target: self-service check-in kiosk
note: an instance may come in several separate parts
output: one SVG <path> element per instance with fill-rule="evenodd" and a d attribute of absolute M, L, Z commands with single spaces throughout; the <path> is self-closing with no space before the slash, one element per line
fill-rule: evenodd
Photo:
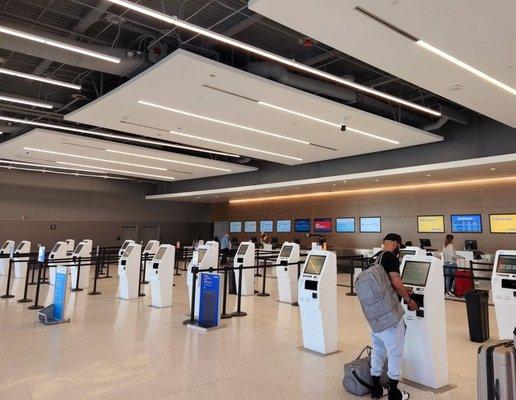
<path fill-rule="evenodd" d="M 141 263 L 141 244 L 129 244 L 126 248 L 119 260 L 118 270 L 119 280 L 119 290 L 120 298 L 126 300 L 130 300 L 138 298 L 139 290 L 140 267 Z"/>
<path fill-rule="evenodd" d="M 298 244 L 294 243 L 285 242 L 281 248 L 280 252 L 276 261 L 276 264 L 281 264 L 276 267 L 276 272 L 278 288 L 278 300 L 281 302 L 285 302 L 290 304 L 298 302 L 298 266 L 293 264 L 299 261 L 300 253 L 300 248 Z"/>
<path fill-rule="evenodd" d="M 58 265 L 57 263 L 53 262 L 53 260 L 58 260 L 62 262 L 62 263 L 68 258 L 67 253 L 68 250 L 66 242 L 62 241 L 58 241 L 50 252 L 48 260 L 49 271 L 49 281 L 50 285 L 55 285 L 56 269 Z"/>
<path fill-rule="evenodd" d="M 71 276 L 70 283 L 72 289 L 76 289 L 80 288 L 83 289 L 87 288 L 89 284 L 90 273 L 90 269 L 91 261 L 81 262 L 79 278 L 79 284 L 77 288 L 77 275 L 79 271 L 78 264 L 78 260 L 79 258 L 88 260 L 91 256 L 92 250 L 92 246 L 93 242 L 89 239 L 85 239 L 79 243 L 72 253 L 72 257 L 73 263 L 70 267 Z"/>
<path fill-rule="evenodd" d="M 513 339 L 513 332 L 516 326 L 516 250 L 499 250 L 496 252 L 492 277 L 492 292 L 499 334 L 499 339 Z"/>
<path fill-rule="evenodd" d="M 175 247 L 172 245 L 162 244 L 158 249 L 153 258 L 151 264 L 150 274 L 151 296 L 151 304 L 155 307 L 168 307 L 172 306 L 172 298 L 173 282 L 175 259 Z"/>
<path fill-rule="evenodd" d="M 406 255 L 401 266 L 403 284 L 413 291 L 412 299 L 419 305 L 419 311 L 409 311 L 403 300 L 403 305 L 405 312 L 406 333 L 402 369 L 404 378 L 415 383 L 434 389 L 439 389 L 449 384 L 448 377 L 445 301 L 443 294 L 444 281 L 443 274 L 443 265 L 442 261 L 432 256 L 426 256 Z"/>
<path fill-rule="evenodd" d="M 194 252 L 190 263 L 187 270 L 187 279 L 189 302 L 191 308 L 192 300 L 192 293 L 193 277 L 192 268 L 196 267 L 201 270 L 211 268 L 217 268 L 218 264 L 219 243 L 214 241 L 209 241 L 205 244 L 201 245 Z M 196 292 L 195 297 L 196 298 L 194 314 L 196 319 L 198 318 L 199 312 L 199 298 L 200 280 L 198 274 L 195 289 Z"/>
<path fill-rule="evenodd" d="M 336 257 L 335 253 L 321 250 L 312 250 L 308 254 L 298 282 L 299 302 L 301 318 L 303 341 L 303 346 L 307 349 L 323 354 L 329 354 L 337 351 L 337 280 Z"/>
<path fill-rule="evenodd" d="M 245 267 L 250 267 L 254 265 L 255 261 L 255 244 L 252 242 L 241 242 L 234 259 L 234 268 L 236 292 L 239 293 L 240 272 L 238 269 L 240 266 Z M 242 269 L 242 276 L 241 283 L 242 281 L 241 296 L 247 296 L 254 295 L 254 269 L 252 268 Z"/>
<path fill-rule="evenodd" d="M 73 252 L 75 248 L 75 240 L 73 239 L 65 239 L 66 247 L 67 252 Z"/>
<path fill-rule="evenodd" d="M 399 255 L 398 257 L 401 264 L 403 260 L 403 258 L 407 255 L 418 255 L 418 256 L 422 255 L 426 255 L 426 250 L 420 248 L 415 246 L 406 246 L 405 248 L 401 249 L 399 249 Z"/>
<path fill-rule="evenodd" d="M 124 253 L 126 249 L 129 245 L 134 245 L 135 243 L 135 241 L 133 240 L 125 240 L 121 247 L 120 248 L 118 253 L 118 257 L 121 257 Z"/>
<path fill-rule="evenodd" d="M 18 244 L 18 246 L 15 251 L 13 256 L 14 266 L 14 278 L 25 278 L 27 271 L 29 256 L 21 257 L 17 257 L 16 254 L 23 254 L 30 253 L 31 242 L 27 241 L 23 241 Z"/>
<path fill-rule="evenodd" d="M 145 275 L 144 279 L 145 281 L 149 281 L 150 273 L 150 268 L 151 270 L 154 255 L 156 254 L 160 246 L 160 242 L 156 240 L 150 240 L 144 248 L 142 256 L 144 260 L 146 259 L 145 271 Z"/>
<path fill-rule="evenodd" d="M 12 240 L 6 240 L 0 250 L 0 255 L 4 256 L 8 255 L 10 257 L 4 258 L 0 258 L 0 275 L 7 275 L 8 273 L 10 259 L 13 255 L 14 250 L 15 246 L 15 242 Z"/>

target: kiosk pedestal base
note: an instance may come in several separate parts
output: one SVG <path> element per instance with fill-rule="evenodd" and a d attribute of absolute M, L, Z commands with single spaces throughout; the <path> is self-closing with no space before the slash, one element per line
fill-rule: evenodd
<path fill-rule="evenodd" d="M 322 353 L 309 349 L 308 349 L 303 346 L 299 346 L 298 349 L 298 350 L 322 357 L 326 357 L 329 356 L 334 355 L 341 352 L 340 350 L 337 350 L 326 354 Z"/>
<path fill-rule="evenodd" d="M 453 384 L 449 384 L 437 389 L 432 388 L 415 382 L 409 380 L 404 378 L 402 378 L 400 383 L 413 387 L 417 389 L 436 394 L 439 394 L 447 392 L 456 388 L 457 388 L 457 386 Z"/>
<path fill-rule="evenodd" d="M 216 326 L 212 327 L 205 327 L 198 325 L 198 323 L 193 324 L 189 324 L 188 322 L 187 327 L 194 330 L 205 332 L 208 332 L 226 327 L 226 324 L 220 324 Z"/>

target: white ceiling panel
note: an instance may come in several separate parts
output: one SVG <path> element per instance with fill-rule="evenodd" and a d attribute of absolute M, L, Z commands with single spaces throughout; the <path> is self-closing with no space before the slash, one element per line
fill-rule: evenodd
<path fill-rule="evenodd" d="M 280 84 L 182 50 L 178 50 L 159 63 L 120 87 L 65 117 L 68 120 L 166 140 L 179 142 L 291 165 L 343 157 L 429 143 L 442 140 L 440 136 L 414 128 Z M 382 137 L 390 142 L 348 130 L 344 134 L 338 126 L 333 126 L 299 115 L 299 113 L 340 125 L 345 119 L 347 127 Z M 144 101 L 157 105 L 205 117 L 204 119 L 138 103 Z M 294 114 L 262 105 L 258 101 L 264 102 L 298 113 Z M 171 130 L 182 134 L 169 133 Z"/>
<path fill-rule="evenodd" d="M 95 172 L 154 180 L 175 181 L 253 171 L 257 168 L 235 164 L 145 148 L 96 139 L 38 128 L 20 136 L 0 144 L 0 158 L 19 162 L 34 163 L 56 167 L 85 170 Z"/>
<path fill-rule="evenodd" d="M 516 96 L 419 46 L 412 40 L 356 10 L 357 6 L 409 34 L 429 44 L 516 90 L 516 25 L 514 21 L 516 13 L 516 2 L 512 0 L 484 1 L 480 0 L 436 0 L 432 1 L 418 0 L 251 0 L 249 4 L 250 9 L 282 24 L 312 37 L 334 48 L 414 84 L 508 125 L 516 128 Z M 454 85 L 461 85 L 458 90 L 449 89 Z"/>

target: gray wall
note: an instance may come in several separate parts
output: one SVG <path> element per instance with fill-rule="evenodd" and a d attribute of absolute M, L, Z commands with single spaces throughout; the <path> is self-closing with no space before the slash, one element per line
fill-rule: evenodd
<path fill-rule="evenodd" d="M 77 241 L 86 238 L 93 239 L 94 245 L 109 246 L 120 245 L 119 237 L 123 225 L 138 225 L 138 240 L 142 239 L 144 225 L 159 225 L 163 243 L 171 243 L 177 240 L 190 242 L 199 235 L 207 238 L 212 236 L 211 209 L 205 205 L 180 202 L 161 202 L 145 200 L 145 195 L 154 193 L 155 185 L 102 179 L 5 170 L 0 170 L 0 243 L 7 239 L 33 241 L 33 250 L 38 242 L 50 247 L 55 241 L 72 238 Z M 50 225 L 57 225 L 55 230 L 50 229 Z"/>

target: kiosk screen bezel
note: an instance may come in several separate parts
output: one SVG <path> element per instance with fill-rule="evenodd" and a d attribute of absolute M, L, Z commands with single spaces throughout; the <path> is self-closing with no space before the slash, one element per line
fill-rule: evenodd
<path fill-rule="evenodd" d="M 167 249 L 167 247 L 159 247 L 159 248 L 154 258 L 154 260 L 158 261 L 162 259 Z"/>
<path fill-rule="evenodd" d="M 56 253 L 59 249 L 61 247 L 61 243 L 56 243 L 51 252 L 52 253 Z"/>
<path fill-rule="evenodd" d="M 23 242 L 20 242 L 15 251 L 20 252 L 23 247 L 25 243 L 26 242 L 21 241 Z"/>
<path fill-rule="evenodd" d="M 516 274 L 516 255 L 502 254 L 498 257 L 496 271 L 497 273 Z M 509 265 L 513 267 L 511 269 L 507 269 L 506 264 L 502 265 L 501 261 L 505 259 L 509 259 L 514 261 Z"/>
<path fill-rule="evenodd" d="M 153 245 L 154 244 L 150 241 L 149 241 L 146 246 L 144 250 L 144 252 L 146 251 L 150 251 L 152 249 Z"/>
<path fill-rule="evenodd" d="M 310 255 L 306 261 L 305 266 L 302 274 L 319 275 L 320 275 L 323 269 L 325 261 L 326 261 L 326 255 Z M 318 265 L 314 265 L 311 261 L 316 261 L 317 259 Z M 311 266 L 315 267 L 313 269 L 309 269 L 310 265 Z"/>
<path fill-rule="evenodd" d="M 398 257 L 401 262 L 405 256 L 410 255 L 416 255 L 416 250 L 411 250 L 401 249 L 400 248 Z"/>
<path fill-rule="evenodd" d="M 286 245 L 284 246 L 283 246 L 279 255 L 280 258 L 286 258 L 290 257 L 291 254 L 294 246 L 290 245 Z"/>
<path fill-rule="evenodd" d="M 247 244 L 242 244 L 244 245 L 240 245 L 238 249 L 237 255 L 245 255 L 249 247 L 249 245 Z"/>
<path fill-rule="evenodd" d="M 402 275 L 402 282 L 407 285 L 419 286 L 422 287 L 426 286 L 431 265 L 431 262 L 410 260 L 405 262 Z M 427 270 L 426 269 L 426 274 L 424 280 L 420 280 L 418 281 L 414 279 L 409 279 L 413 277 L 409 277 L 407 271 L 413 268 L 406 268 L 412 265 L 418 265 L 422 267 L 426 266 Z"/>

